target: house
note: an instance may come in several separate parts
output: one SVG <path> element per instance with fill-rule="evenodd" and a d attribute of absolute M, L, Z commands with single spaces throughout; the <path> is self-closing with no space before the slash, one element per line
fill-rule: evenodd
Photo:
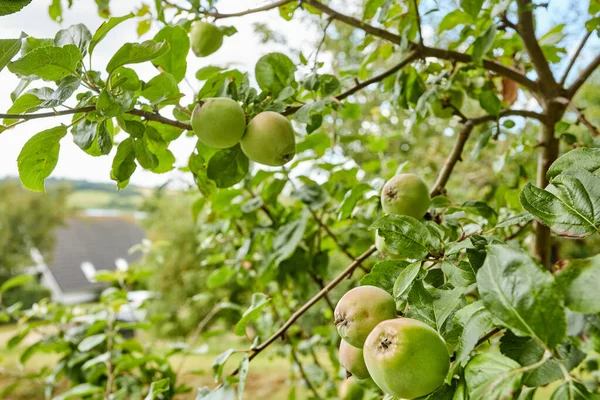
<path fill-rule="evenodd" d="M 145 236 L 144 231 L 134 218 L 125 216 L 79 216 L 68 220 L 64 226 L 58 228 L 55 233 L 55 247 L 52 260 L 47 261 L 34 249 L 31 254 L 36 264 L 36 271 L 41 275 L 41 283 L 51 290 L 53 301 L 65 304 L 77 304 L 96 300 L 107 284 L 94 281 L 95 272 L 99 270 L 113 270 L 118 266 L 125 266 L 137 260 L 140 256 L 140 252 L 132 253 L 128 251 L 134 246 L 141 243 Z"/>

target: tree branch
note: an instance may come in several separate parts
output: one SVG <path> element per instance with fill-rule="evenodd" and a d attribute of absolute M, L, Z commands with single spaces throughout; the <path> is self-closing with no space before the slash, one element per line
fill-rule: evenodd
<path fill-rule="evenodd" d="M 493 60 L 483 59 L 482 64 L 485 69 L 492 71 L 500 75 L 508 78 L 520 84 L 533 92 L 538 92 L 539 90 L 538 84 L 534 81 L 530 79 L 514 67 L 506 66 Z M 472 62 L 472 58 L 470 55 L 454 51 L 448 50 L 425 46 L 419 49 L 422 56 L 439 58 L 456 62 L 467 63 Z"/>
<path fill-rule="evenodd" d="M 304 3 L 308 4 L 332 18 L 340 21 L 373 35 L 397 44 L 401 44 L 401 37 L 384 29 L 378 28 L 363 22 L 357 19 L 340 13 L 332 9 L 316 0 L 304 0 Z M 465 63 L 472 62 L 472 57 L 464 53 L 424 46 L 411 42 L 408 47 L 417 53 L 417 58 L 426 57 L 434 57 L 447 60 Z M 483 59 L 483 67 L 500 75 L 511 79 L 519 83 L 534 92 L 539 90 L 537 83 L 531 80 L 515 68 L 505 66 L 495 61 Z"/>
<path fill-rule="evenodd" d="M 417 52 L 412 51 L 399 63 L 395 66 L 384 72 L 356 85 L 334 97 L 334 99 L 340 101 L 348 97 L 366 87 L 381 81 L 399 71 L 407 65 L 419 58 Z M 285 109 L 282 115 L 292 115 L 302 107 L 300 106 L 290 106 Z"/>
<path fill-rule="evenodd" d="M 372 246 L 362 254 L 344 270 L 331 281 L 320 291 L 299 309 L 291 315 L 289 319 L 269 338 L 254 349 L 252 351 L 249 357 L 250 361 L 273 343 L 285 333 L 300 317 L 348 276 L 352 275 L 356 268 L 357 268 L 376 251 L 375 246 Z M 237 369 L 230 374 L 233 376 L 238 374 L 239 370 Z"/>
<path fill-rule="evenodd" d="M 475 126 L 488 122 L 494 121 L 501 118 L 512 116 L 519 116 L 527 118 L 534 118 L 545 124 L 546 120 L 545 116 L 532 111 L 522 110 L 504 110 L 499 116 L 487 115 L 480 117 L 467 119 L 464 124 L 451 151 L 442 168 L 433 187 L 430 192 L 431 197 L 442 194 L 453 170 L 458 161 L 462 160 L 461 156 L 465 145 L 470 136 L 472 131 Z"/>
<path fill-rule="evenodd" d="M 233 13 L 229 13 L 225 14 L 216 12 L 216 13 L 207 12 L 202 14 L 212 17 L 216 19 L 221 19 L 234 17 L 238 17 L 260 12 L 267 11 L 293 2 L 296 0 L 281 0 L 274 3 L 268 4 L 264 6 L 239 12 Z"/>
<path fill-rule="evenodd" d="M 55 117 L 80 113 L 85 113 L 92 112 L 96 110 L 96 106 L 90 106 L 86 107 L 65 110 L 49 112 L 42 113 L 26 114 L 0 114 L 0 118 L 6 119 L 31 120 L 45 118 Z"/>
<path fill-rule="evenodd" d="M 24 114 L 0 114 L 0 118 L 5 119 L 31 120 L 43 118 L 48 118 L 83 113 L 88 113 L 96 110 L 95 105 L 73 109 L 42 113 Z M 178 121 L 169 119 L 159 114 L 136 109 L 133 109 L 127 112 L 129 114 L 139 116 L 149 121 L 153 121 L 187 130 L 192 130 L 191 125 Z"/>
<path fill-rule="evenodd" d="M 600 65 L 600 55 L 599 53 L 581 73 L 580 75 L 566 91 L 566 96 L 568 99 L 572 99 L 581 86 L 582 86 L 591 75 Z"/>
<path fill-rule="evenodd" d="M 526 50 L 530 57 L 538 76 L 538 81 L 545 93 L 548 93 L 556 88 L 556 83 L 548 62 L 544 55 L 538 42 L 535 34 L 533 10 L 533 4 L 531 0 L 517 0 L 519 16 L 517 26 L 517 31 L 523 41 Z"/>
<path fill-rule="evenodd" d="M 579 46 L 574 54 L 571 59 L 560 81 L 560 86 L 564 86 L 564 84 L 571 70 L 580 54 L 584 47 L 587 41 L 590 37 L 594 31 L 588 31 L 582 40 Z"/>

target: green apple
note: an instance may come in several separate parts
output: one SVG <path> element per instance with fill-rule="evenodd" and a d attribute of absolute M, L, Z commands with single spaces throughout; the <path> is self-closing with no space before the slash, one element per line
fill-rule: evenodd
<path fill-rule="evenodd" d="M 437 331 L 420 321 L 408 318 L 398 318 L 384 321 L 377 325 L 368 336 L 364 345 L 363 352 L 366 365 L 373 381 L 385 392 L 398 398 L 405 399 L 412 399 L 429 394 L 443 384 L 445 377 L 449 370 L 450 360 L 447 346 Z"/>
<path fill-rule="evenodd" d="M 400 174 L 392 178 L 384 185 L 381 195 L 381 202 L 383 210 L 386 214 L 395 214 L 411 216 L 418 219 L 422 219 L 429 208 L 430 202 L 430 197 L 428 188 L 424 181 L 418 176 L 414 174 Z"/>
<path fill-rule="evenodd" d="M 191 25 L 190 35 L 191 39 L 190 41 L 192 50 L 197 57 L 205 57 L 217 51 L 222 46 L 223 40 L 223 33 L 218 27 L 209 23 L 201 21 L 196 21 Z"/>
<path fill-rule="evenodd" d="M 361 349 L 367 337 L 373 328 L 380 322 L 389 319 L 397 318 L 396 306 L 394 298 L 386 291 L 378 287 L 366 285 L 357 287 L 350 290 L 341 298 L 336 307 L 334 312 L 335 324 L 340 335 L 348 344 Z"/>
<path fill-rule="evenodd" d="M 353 377 L 349 377 L 341 383 L 339 388 L 338 393 L 340 400 L 362 400 L 364 395 L 364 389 L 358 380 Z"/>
<path fill-rule="evenodd" d="M 241 149 L 250 160 L 260 164 L 271 166 L 282 166 L 291 160 L 294 156 L 296 151 L 294 130 L 290 122 L 287 118 L 276 112 L 266 111 L 258 114 L 252 119 L 248 125 L 246 132 L 241 141 Z"/>
<path fill-rule="evenodd" d="M 363 358 L 363 350 L 350 345 L 342 339 L 341 341 L 338 354 L 340 363 L 345 369 L 355 377 L 360 380 L 369 378 L 370 376 Z"/>
<path fill-rule="evenodd" d="M 192 115 L 191 124 L 194 132 L 198 137 L 200 141 L 210 147 L 219 148 L 228 148 L 234 146 L 239 143 L 244 133 L 246 125 L 246 121 L 244 112 L 241 106 L 234 100 L 227 98 L 209 98 L 203 100 L 201 104 L 196 105 Z"/>

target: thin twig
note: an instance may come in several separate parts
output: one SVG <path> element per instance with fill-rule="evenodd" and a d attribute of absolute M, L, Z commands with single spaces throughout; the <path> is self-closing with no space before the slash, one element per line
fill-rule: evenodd
<path fill-rule="evenodd" d="M 212 17 L 216 19 L 221 19 L 234 17 L 238 17 L 260 12 L 267 11 L 288 4 L 297 0 L 281 0 L 274 3 L 268 4 L 264 6 L 239 12 L 234 13 L 230 13 L 206 12 L 202 14 Z"/>
<path fill-rule="evenodd" d="M 579 46 L 572 57 L 560 81 L 560 86 L 564 86 L 564 84 L 566 81 L 571 70 L 580 54 L 584 47 L 587 41 L 590 37 L 594 31 L 588 31 L 582 40 Z"/>
<path fill-rule="evenodd" d="M 591 75 L 600 65 L 600 54 L 598 54 L 582 72 L 579 76 L 573 83 L 566 91 L 566 96 L 568 99 L 572 99 L 581 86 L 584 84 Z"/>
<path fill-rule="evenodd" d="M 417 23 L 419 40 L 420 45 L 423 46 L 424 44 L 424 40 L 422 32 L 421 24 L 421 20 L 418 8 L 418 0 L 413 0 L 413 3 L 415 11 L 415 15 Z"/>
<path fill-rule="evenodd" d="M 327 31 L 329 27 L 333 20 L 333 18 L 329 18 L 324 28 L 323 29 L 323 35 L 317 47 L 314 58 L 314 63 L 313 70 L 317 70 L 318 60 L 318 56 L 327 36 Z"/>
<path fill-rule="evenodd" d="M 7 119 L 29 120 L 62 116 L 80 113 L 88 113 L 96 110 L 96 106 L 86 106 L 86 107 L 50 112 L 26 114 L 0 114 L 0 118 Z M 179 121 L 169 119 L 157 113 L 150 112 L 137 109 L 133 109 L 126 112 L 129 114 L 139 116 L 149 121 L 154 121 L 186 130 L 190 130 L 192 129 L 190 125 Z"/>

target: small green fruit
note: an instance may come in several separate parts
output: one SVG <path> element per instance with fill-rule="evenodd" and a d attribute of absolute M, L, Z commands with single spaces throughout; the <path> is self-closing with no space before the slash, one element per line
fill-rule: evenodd
<path fill-rule="evenodd" d="M 442 385 L 449 369 L 450 361 L 447 347 L 444 341 L 436 331 L 421 321 L 408 318 L 397 318 L 382 322 L 374 328 L 367 338 L 363 349 L 365 362 L 372 379 L 383 391 L 398 398 L 407 399 L 413 399 L 430 393 Z"/>
<path fill-rule="evenodd" d="M 191 39 L 190 41 L 192 50 L 197 57 L 205 57 L 217 51 L 222 46 L 223 40 L 223 34 L 218 27 L 209 23 L 201 21 L 195 21 L 191 27 L 190 33 Z"/>
<path fill-rule="evenodd" d="M 241 146 L 242 150 L 250 160 L 260 164 L 271 166 L 282 166 L 291 160 L 295 154 L 295 137 L 292 125 L 287 118 L 276 112 L 267 111 L 260 113 L 253 118 L 248 125 L 246 132 L 241 141 Z"/>
<path fill-rule="evenodd" d="M 349 291 L 341 298 L 336 307 L 334 312 L 335 324 L 340 335 L 348 344 L 358 348 L 362 348 L 367 337 L 373 328 L 381 322 L 388 319 L 392 319 L 397 317 L 395 300 L 389 293 L 382 289 L 374 286 L 367 286 L 355 287 Z"/>
<path fill-rule="evenodd" d="M 339 360 L 341 365 L 356 378 L 361 380 L 369 378 L 370 376 L 363 358 L 363 350 L 350 345 L 342 339 L 341 341 L 339 351 Z"/>
<path fill-rule="evenodd" d="M 338 393 L 340 400 L 362 400 L 364 395 L 364 389 L 358 381 L 358 380 L 353 377 L 349 377 L 341 383 L 339 388 Z"/>
<path fill-rule="evenodd" d="M 198 137 L 200 141 L 210 147 L 219 148 L 228 148 L 234 146 L 239 143 L 244 133 L 246 125 L 245 115 L 241 106 L 234 100 L 227 98 L 209 98 L 203 100 L 202 105 L 197 104 L 193 112 L 191 123 L 194 132 Z"/>
<path fill-rule="evenodd" d="M 426 184 L 421 178 L 413 174 L 400 174 L 392 178 L 384 185 L 381 195 L 381 202 L 383 210 L 386 214 L 396 214 L 410 216 L 421 220 L 429 208 L 430 202 L 430 195 Z"/>

